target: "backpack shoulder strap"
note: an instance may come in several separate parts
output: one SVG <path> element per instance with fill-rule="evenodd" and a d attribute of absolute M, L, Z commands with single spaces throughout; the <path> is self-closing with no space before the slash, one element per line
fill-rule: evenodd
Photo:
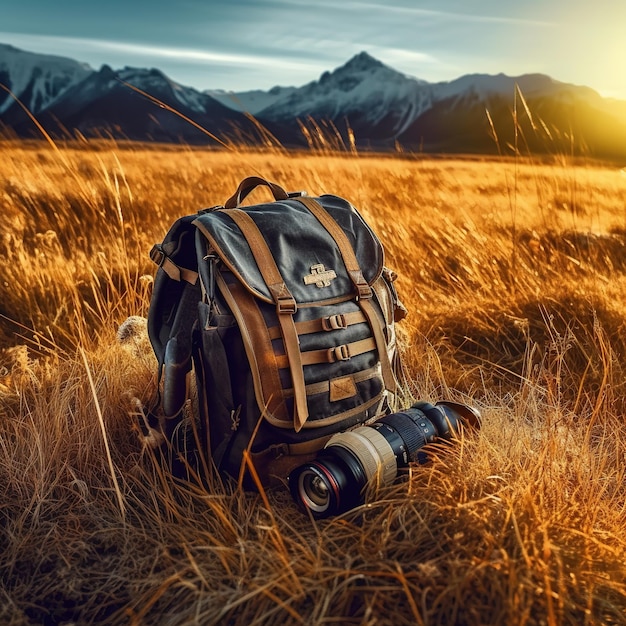
<path fill-rule="evenodd" d="M 237 225 L 248 242 L 252 253 L 263 278 L 273 298 L 277 308 L 277 314 L 286 352 L 289 362 L 289 366 L 294 392 L 294 429 L 299 432 L 308 418 L 308 410 L 303 367 L 298 336 L 293 317 L 297 309 L 297 305 L 282 276 L 270 250 L 262 234 L 253 219 L 244 211 L 240 209 L 222 209 Z"/>
<path fill-rule="evenodd" d="M 359 298 L 367 299 L 372 297 L 372 291 L 364 277 L 353 249 L 345 233 L 336 221 L 317 200 L 307 197 L 300 197 L 296 200 L 304 205 L 314 216 L 332 237 L 336 244 L 339 250 L 349 275 L 357 291 Z"/>

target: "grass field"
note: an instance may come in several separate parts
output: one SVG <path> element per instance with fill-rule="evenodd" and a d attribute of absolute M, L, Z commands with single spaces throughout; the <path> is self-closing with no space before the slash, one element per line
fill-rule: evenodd
<path fill-rule="evenodd" d="M 319 153 L 287 154 L 282 151 L 209 150 L 87 142 L 64 146 L 3 142 L 0 187 L 0 622 L 6 624 L 108 623 L 119 624 L 626 624 L 626 444 L 624 355 L 626 350 L 626 177 L 619 167 L 554 158 L 476 159 Z M 147 254 L 177 217 L 224 202 L 244 176 L 259 174 L 290 189 L 342 195 L 358 207 L 386 245 L 387 264 L 399 273 L 398 291 L 410 314 L 400 327 L 413 398 L 457 400 L 478 406 L 484 416 L 480 432 L 466 432 L 462 441 L 433 453 L 430 464 L 412 468 L 408 478 L 384 489 L 379 499 L 338 518 L 314 522 L 296 508 L 286 490 L 261 496 L 174 481 L 142 443 L 136 425 L 140 408 L 155 398 L 155 362 L 147 345 L 118 345 L 115 330 L 128 315 L 147 315 L 154 269 Z"/>

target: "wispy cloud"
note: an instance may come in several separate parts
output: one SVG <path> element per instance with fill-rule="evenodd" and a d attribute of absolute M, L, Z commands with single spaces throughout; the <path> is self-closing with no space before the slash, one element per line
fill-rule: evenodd
<path fill-rule="evenodd" d="M 381 12 L 387 15 L 392 14 L 398 14 L 416 18 L 422 17 L 446 21 L 501 24 L 522 25 L 545 27 L 553 27 L 558 24 L 547 21 L 496 15 L 481 15 L 448 11 L 425 9 L 396 5 L 389 3 L 365 2 L 357 0 L 344 2 L 340 4 L 326 0 L 319 0 L 315 6 L 325 6 L 331 8 L 338 8 L 347 12 L 358 11 L 364 12 L 371 11 Z"/>
<path fill-rule="evenodd" d="M 0 40 L 32 49 L 53 48 L 57 50 L 65 50 L 69 53 L 86 56 L 90 52 L 106 53 L 107 51 L 122 55 L 130 61 L 133 57 L 164 59 L 189 63 L 265 68 L 269 65 L 284 69 L 317 69 L 317 65 L 303 60 L 292 60 L 285 56 L 264 55 L 226 52 L 178 47 L 168 47 L 102 39 L 69 37 L 0 32 Z"/>

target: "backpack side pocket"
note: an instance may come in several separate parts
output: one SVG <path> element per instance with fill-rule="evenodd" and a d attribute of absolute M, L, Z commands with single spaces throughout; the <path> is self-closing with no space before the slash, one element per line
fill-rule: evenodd
<path fill-rule="evenodd" d="M 196 373 L 203 448 L 210 452 L 214 464 L 219 469 L 237 428 L 237 413 L 234 401 L 228 358 L 224 344 L 228 333 L 237 332 L 233 317 L 227 314 L 213 315 L 207 302 L 199 302 L 198 307 L 197 350 L 194 350 L 194 366 Z"/>

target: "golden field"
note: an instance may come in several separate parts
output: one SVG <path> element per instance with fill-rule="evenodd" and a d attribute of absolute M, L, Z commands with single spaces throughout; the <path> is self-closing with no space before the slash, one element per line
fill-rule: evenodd
<path fill-rule="evenodd" d="M 626 328 L 626 174 L 616 166 L 574 161 L 566 157 L 501 159 L 425 158 L 414 156 L 198 149 L 83 142 L 65 146 L 8 142 L 1 143 L 0 191 L 0 622 L 6 624 L 108 623 L 115 624 L 626 624 L 626 423 L 624 419 Z M 155 398 L 155 362 L 148 345 L 118 345 L 115 330 L 129 315 L 147 315 L 154 268 L 147 255 L 177 217 L 226 201 L 242 178 L 256 173 L 293 190 L 342 195 L 357 206 L 384 242 L 388 265 L 399 273 L 398 291 L 410 314 L 400 327 L 413 398 L 460 400 L 480 408 L 483 428 L 431 453 L 431 463 L 412 468 L 408 478 L 384 489 L 377 500 L 337 518 L 315 522 L 298 510 L 285 489 L 261 495 L 173 480 L 143 443 L 137 427 L 140 411 Z"/>

